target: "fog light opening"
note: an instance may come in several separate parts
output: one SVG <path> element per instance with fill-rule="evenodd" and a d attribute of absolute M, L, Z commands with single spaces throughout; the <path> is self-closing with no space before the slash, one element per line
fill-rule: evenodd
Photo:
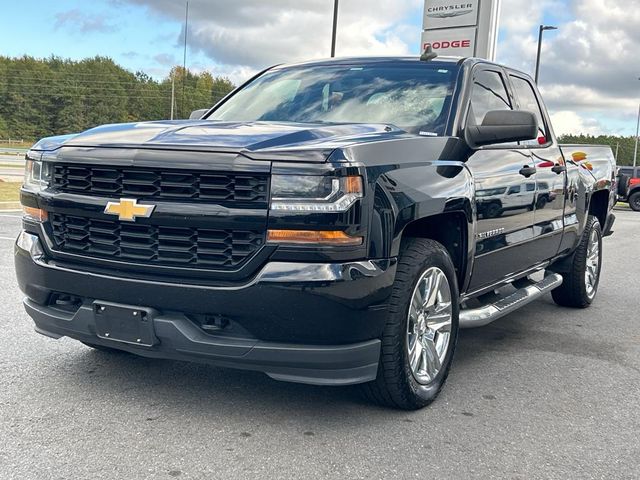
<path fill-rule="evenodd" d="M 38 236 L 29 233 L 23 230 L 18 237 L 16 244 L 19 248 L 29 253 L 33 259 L 37 259 L 43 256 L 44 254 L 41 244 L 39 240 Z"/>

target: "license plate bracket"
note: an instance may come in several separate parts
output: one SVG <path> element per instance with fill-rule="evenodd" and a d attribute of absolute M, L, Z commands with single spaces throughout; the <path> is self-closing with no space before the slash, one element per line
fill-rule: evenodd
<path fill-rule="evenodd" d="M 97 301 L 93 303 L 94 319 L 97 336 L 103 339 L 113 341 L 148 347 L 152 346 L 158 343 L 153 326 L 153 319 L 155 311 L 151 308 L 128 306 Z"/>

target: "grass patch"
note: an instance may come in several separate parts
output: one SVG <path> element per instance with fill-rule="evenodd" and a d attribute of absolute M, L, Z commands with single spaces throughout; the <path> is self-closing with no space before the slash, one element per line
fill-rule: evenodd
<path fill-rule="evenodd" d="M 19 196 L 20 186 L 21 188 L 21 182 L 0 182 L 0 200 L 5 202 L 9 201 L 13 201 L 18 202 L 20 197 Z"/>
<path fill-rule="evenodd" d="M 28 149 L 36 142 L 26 141 L 22 143 L 17 143 L 13 142 L 11 143 L 0 142 L 0 148 L 22 149 Z"/>

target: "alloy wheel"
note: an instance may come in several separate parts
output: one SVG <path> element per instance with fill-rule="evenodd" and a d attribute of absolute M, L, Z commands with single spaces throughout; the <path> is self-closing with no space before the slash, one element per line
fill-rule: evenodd
<path fill-rule="evenodd" d="M 594 229 L 590 232 L 589 242 L 587 248 L 587 253 L 585 275 L 586 294 L 590 299 L 594 297 L 597 288 L 600 270 L 600 245 L 598 232 Z"/>
<path fill-rule="evenodd" d="M 442 270 L 436 267 L 430 267 L 420 277 L 413 291 L 409 308 L 407 322 L 406 345 L 410 369 L 416 381 L 422 384 L 428 384 L 434 380 L 442 368 L 451 343 L 452 313 L 451 290 L 447 277 Z"/>

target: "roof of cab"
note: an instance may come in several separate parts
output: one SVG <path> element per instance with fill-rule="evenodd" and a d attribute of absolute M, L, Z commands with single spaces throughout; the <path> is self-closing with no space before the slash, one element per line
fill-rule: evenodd
<path fill-rule="evenodd" d="M 287 64 L 278 65 L 278 67 L 316 66 L 345 65 L 376 65 L 394 63 L 413 63 L 420 62 L 419 56 L 390 57 L 349 57 L 329 58 L 312 60 Z M 461 63 L 466 58 L 458 57 L 448 57 L 442 56 L 423 63 L 444 64 Z"/>
<path fill-rule="evenodd" d="M 282 68 L 293 68 L 311 66 L 361 66 L 365 65 L 372 66 L 379 66 L 395 64 L 432 64 L 445 66 L 454 64 L 462 66 L 466 68 L 471 68 L 478 64 L 483 64 L 498 67 L 527 78 L 531 80 L 530 75 L 518 70 L 497 63 L 486 59 L 475 57 L 465 57 L 439 56 L 434 59 L 427 61 L 422 61 L 419 56 L 386 56 L 374 57 L 371 56 L 367 57 L 345 57 L 318 59 L 288 64 L 279 64 L 266 69 L 267 70 L 276 70 Z"/>
<path fill-rule="evenodd" d="M 418 63 L 442 65 L 448 65 L 455 64 L 459 65 L 472 66 L 479 63 L 494 65 L 504 68 L 509 68 L 486 59 L 471 57 L 463 57 L 439 56 L 432 60 L 426 61 L 421 61 L 419 56 L 383 56 L 379 57 L 345 57 L 318 59 L 288 64 L 274 65 L 272 68 L 285 68 L 305 66 L 332 66 L 341 65 L 345 66 L 364 65 L 407 64 Z"/>

